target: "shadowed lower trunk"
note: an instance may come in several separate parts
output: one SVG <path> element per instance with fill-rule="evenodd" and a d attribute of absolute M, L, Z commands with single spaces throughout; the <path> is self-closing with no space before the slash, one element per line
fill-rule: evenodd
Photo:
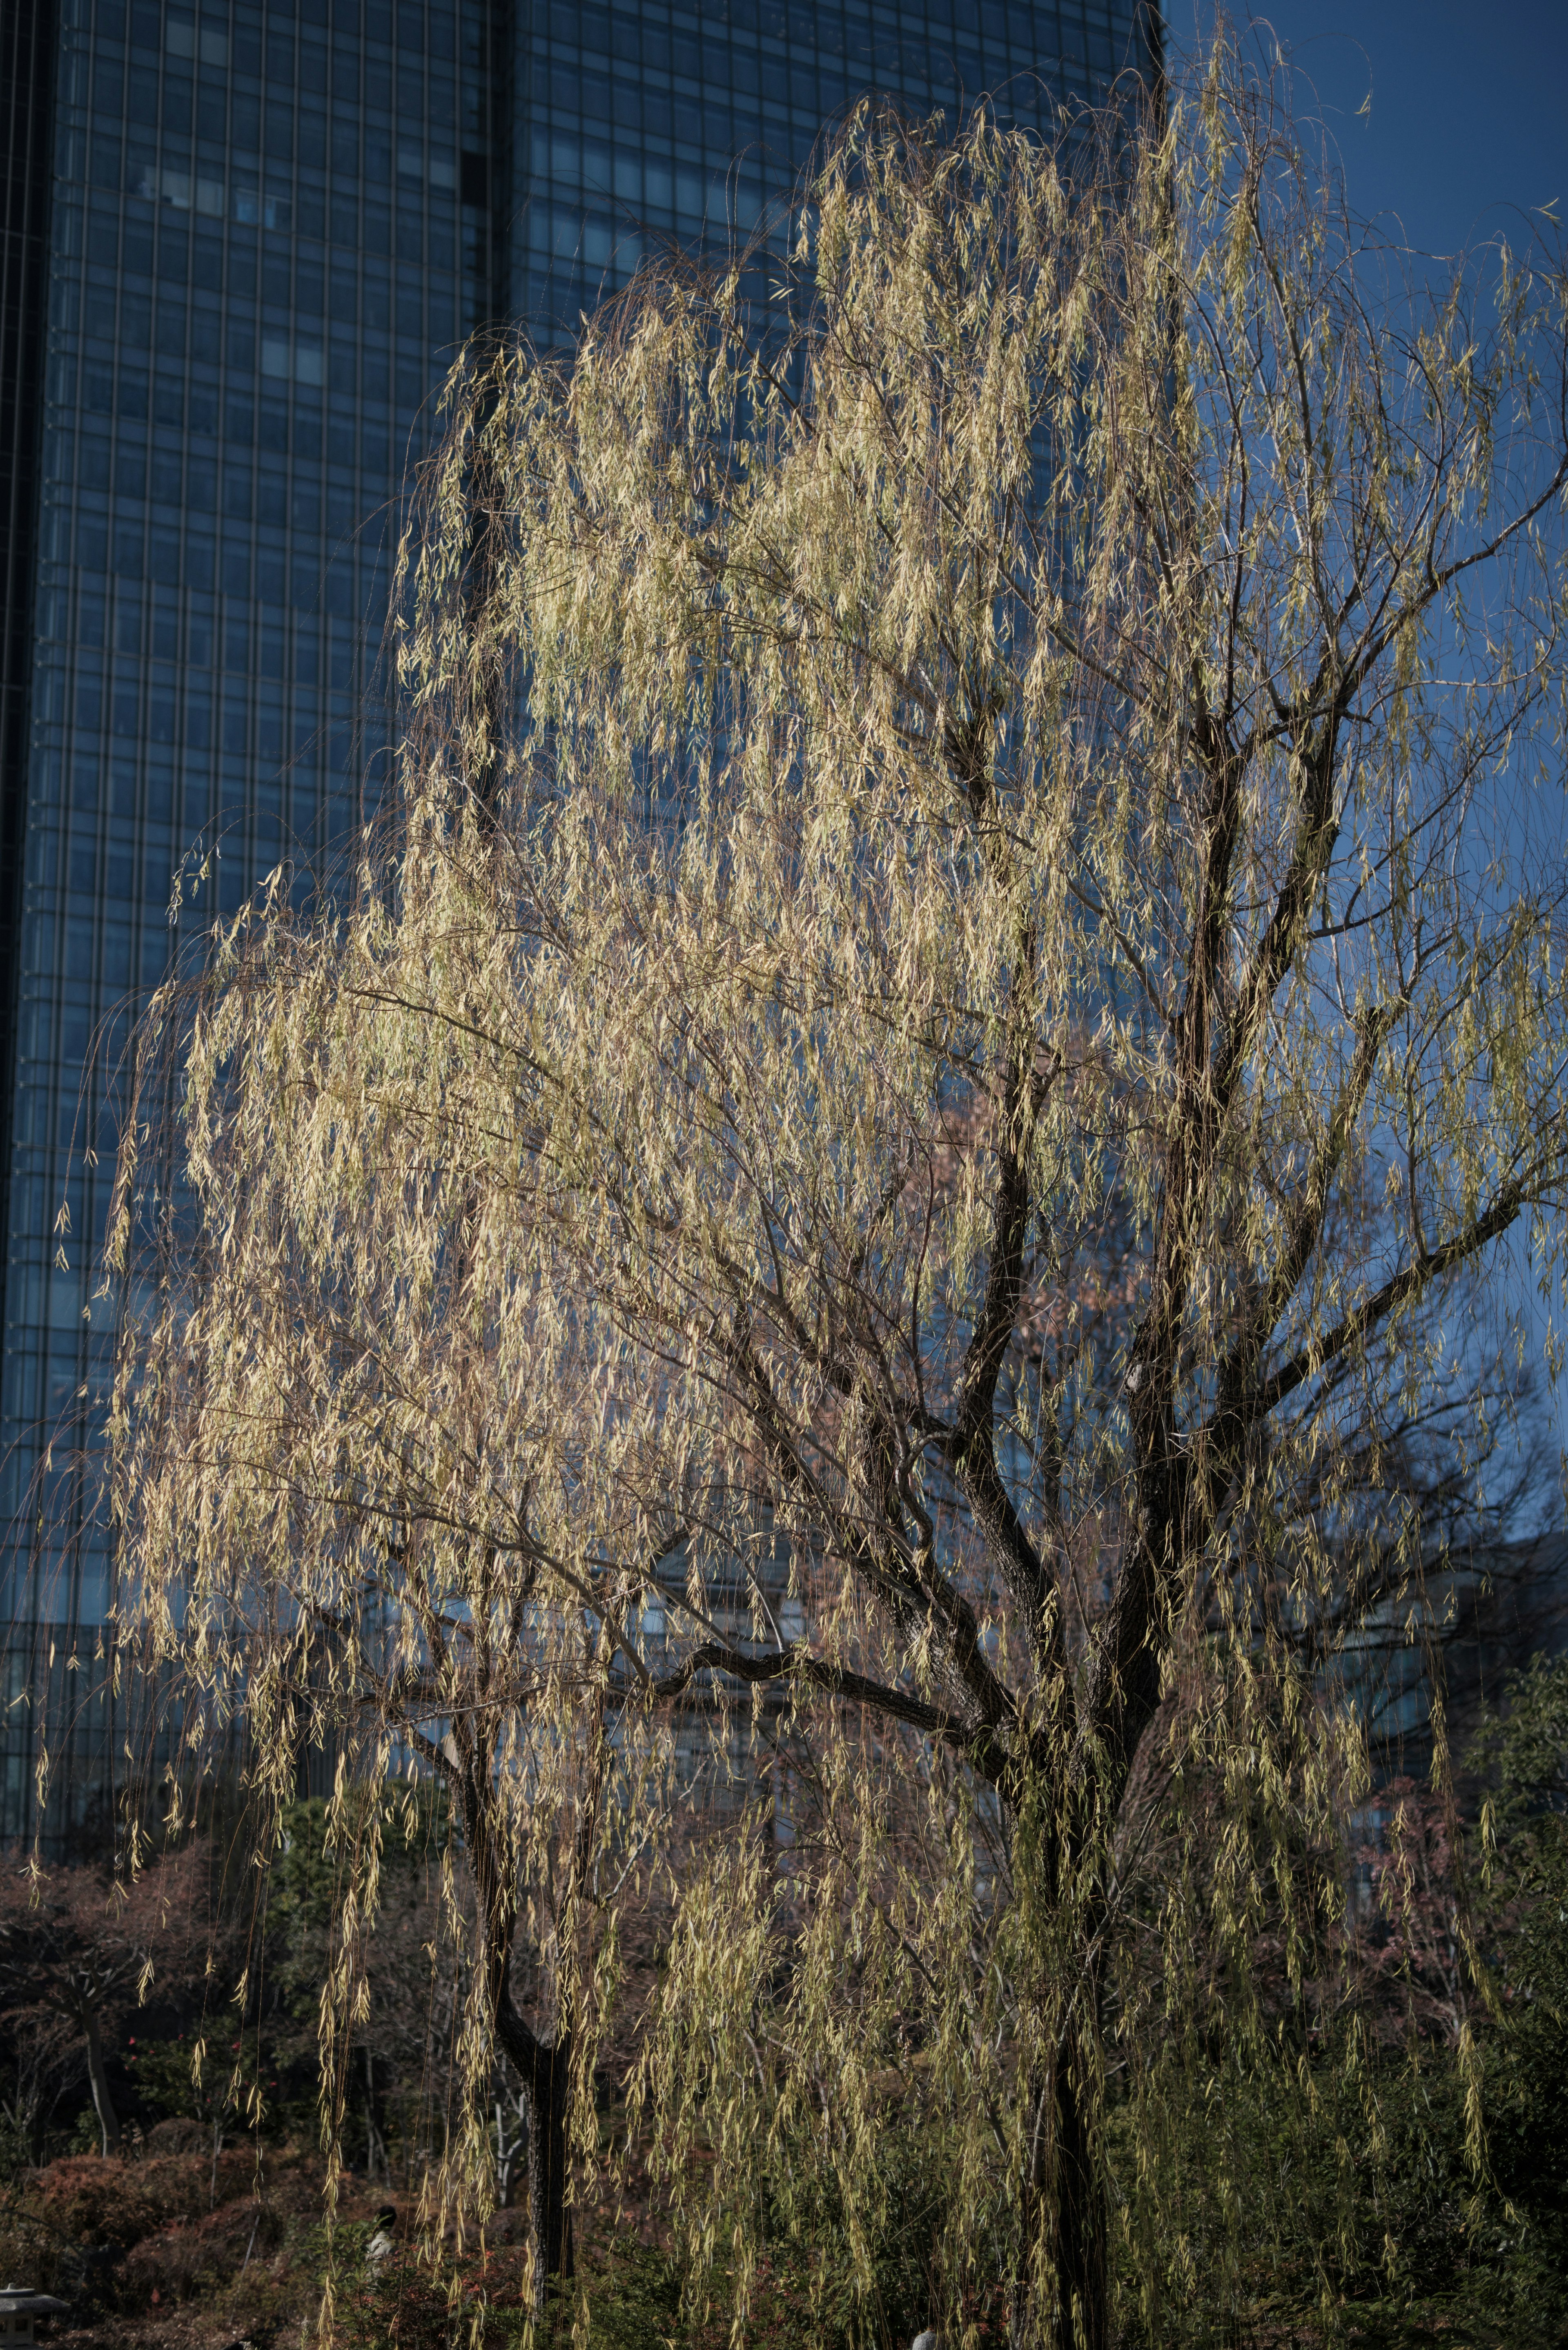
<path fill-rule="evenodd" d="M 479 1898 L 483 1958 L 496 2040 L 521 2083 L 528 2110 L 528 2179 L 530 2230 L 535 2252 L 535 2313 L 543 2314 L 545 2281 L 549 2275 L 569 2276 L 573 2272 L 573 2250 L 566 2199 L 568 2158 L 566 2123 L 572 2056 L 571 2036 L 558 2025 L 553 2043 L 542 2041 L 516 2008 L 512 1996 L 511 1977 L 516 1905 L 513 1856 L 504 1837 L 496 1836 L 488 1802 L 488 1775 L 480 1760 L 450 1731 L 439 1752 L 461 1804 L 470 1866 Z"/>
<path fill-rule="evenodd" d="M 574 2272 L 572 2232 L 566 2197 L 567 2161 L 566 2119 L 569 2049 L 553 2048 L 545 2052 L 545 2063 L 530 2093 L 532 2108 L 528 2157 L 528 2184 L 531 2225 L 536 2243 L 543 2247 L 542 2273 L 567 2278 Z"/>
<path fill-rule="evenodd" d="M 539 2040 L 511 2008 L 497 2017 L 497 2036 L 521 2079 L 528 2106 L 527 2176 L 530 2230 L 537 2255 L 535 2289 L 536 2313 L 543 2314 L 545 2282 L 548 2276 L 570 2277 L 574 2272 L 573 2242 L 566 2193 L 568 2159 L 566 2121 L 571 2062 L 570 2040 L 560 2039 L 548 2045 Z"/>
<path fill-rule="evenodd" d="M 1102 2168 L 1093 2130 L 1091 2097 L 1082 2067 L 1095 2054 L 1070 2033 L 1060 2043 L 1050 2068 L 1031 2090 L 1030 2157 L 1024 2182 L 1019 2264 L 1014 2284 L 1012 2331 L 1012 2350 L 1109 2350 L 1108 2213 Z"/>

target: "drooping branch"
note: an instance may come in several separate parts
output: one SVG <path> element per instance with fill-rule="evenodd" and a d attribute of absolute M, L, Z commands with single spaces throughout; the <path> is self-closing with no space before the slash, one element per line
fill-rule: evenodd
<path fill-rule="evenodd" d="M 680 1699 L 704 1671 L 727 1676 L 753 1688 L 787 1680 L 844 1702 L 867 1706 L 886 1718 L 944 1741 L 996 1784 L 1014 1771 L 1017 1758 L 990 1725 L 977 1728 L 972 1716 L 931 1705 L 913 1694 L 815 1657 L 800 1642 L 788 1643 L 774 1651 L 757 1656 L 714 1640 L 698 1647 L 675 1671 L 654 1680 L 649 1695 L 659 1702 Z"/>
<path fill-rule="evenodd" d="M 1522 1183 L 1506 1184 L 1492 1205 L 1449 1240 L 1381 1284 L 1318 1339 L 1301 1348 L 1241 1403 L 1251 1419 L 1266 1417 L 1308 1379 L 1316 1376 L 1348 1349 L 1364 1343 L 1397 1312 L 1445 1274 L 1476 1256 L 1516 1222 L 1526 1200 Z"/>

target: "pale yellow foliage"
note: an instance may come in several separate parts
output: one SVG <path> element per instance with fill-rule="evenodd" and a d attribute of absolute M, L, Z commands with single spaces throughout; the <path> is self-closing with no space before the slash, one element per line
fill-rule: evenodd
<path fill-rule="evenodd" d="M 671 1708 L 722 1663 L 737 1723 L 773 1690 L 811 1767 L 813 1823 L 782 1865 L 757 1820 L 688 1876 L 639 2093 L 657 2107 L 678 2200 L 693 2137 L 716 2158 L 685 2223 L 703 2255 L 727 2230 L 742 2323 L 762 2170 L 811 2141 L 840 2183 L 859 2261 L 888 2072 L 947 2134 L 956 2189 L 932 2258 L 955 2296 L 968 2282 L 967 2214 L 989 2195 L 1012 2213 L 1019 2339 L 1105 2341 L 1102 2003 L 1115 1975 L 1132 1798 L 1175 1815 L 1199 1779 L 1225 1789 L 1220 1841 L 1157 1916 L 1171 2044 L 1219 1979 L 1191 1939 L 1199 1914 L 1239 1975 L 1272 1903 L 1298 1992 L 1319 1963 L 1335 1880 L 1292 1856 L 1329 1846 L 1358 1741 L 1293 1644 L 1347 1598 L 1345 1547 L 1385 1410 L 1424 1394 L 1438 1367 L 1444 1284 L 1511 1229 L 1555 1268 L 1563 1205 L 1562 275 L 1506 263 L 1431 301 L 1353 238 L 1274 104 L 1223 48 L 1157 122 L 1080 124 L 1059 151 L 978 122 L 955 147 L 863 117 L 823 170 L 789 299 L 758 321 L 732 276 L 669 273 L 588 325 L 569 367 L 510 345 L 460 369 L 401 576 L 400 801 L 343 904 L 303 920 L 279 886 L 225 937 L 197 1003 L 158 1009 L 179 1068 L 186 1211 L 139 1128 L 121 1153 L 117 1262 L 132 1302 L 115 1420 L 131 1614 L 218 1703 L 246 1707 L 275 1794 L 312 1726 L 375 1774 L 415 1752 L 485 1805 L 504 1911 L 547 1952 L 559 2029 L 573 2033 L 581 2116 L 628 1839 L 679 1859 Z M 712 1573 L 786 1548 L 803 1629 L 792 1638 L 761 1575 L 739 1617 L 710 1621 Z M 687 1545 L 658 1652 L 642 1628 L 654 1566 Z M 476 2083 L 491 2059 L 497 1977 L 480 1972 L 468 2043 Z M 1158 2192 L 1159 2085 L 1149 2073 L 1146 2173 Z"/>

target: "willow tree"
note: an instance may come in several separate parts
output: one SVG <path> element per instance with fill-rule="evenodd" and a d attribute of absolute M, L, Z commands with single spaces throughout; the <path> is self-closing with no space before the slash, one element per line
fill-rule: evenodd
<path fill-rule="evenodd" d="M 1381 1477 L 1385 1436 L 1463 1357 L 1459 1282 L 1508 1241 L 1555 1268 L 1565 1182 L 1562 784 L 1564 276 L 1499 251 L 1437 292 L 1355 231 L 1279 102 L 1221 47 L 1153 120 L 1074 120 L 1054 146 L 975 120 L 956 142 L 866 114 L 826 161 L 767 305 L 742 268 L 649 276 L 552 364 L 516 344 L 460 370 L 402 570 L 400 797 L 350 897 L 312 923 L 276 888 L 224 938 L 191 1019 L 163 1003 L 145 1066 L 178 1049 L 184 1193 L 158 1186 L 151 1117 L 121 1152 L 118 1262 L 136 1278 L 116 1418 L 130 1611 L 211 1690 L 242 1690 L 268 1755 L 307 1705 L 372 1773 L 414 1748 L 457 1789 L 486 1950 L 472 2063 L 561 2047 L 582 2082 L 616 1939 L 608 1852 L 667 1801 L 660 1725 L 705 1687 L 784 1715 L 819 1794 L 782 1869 L 760 1818 L 687 1872 L 639 2080 L 680 2147 L 706 2134 L 719 2189 L 685 2210 L 694 2246 L 726 2207 L 742 2302 L 754 2165 L 804 2131 L 851 2208 L 873 2168 L 889 2067 L 915 2081 L 953 2164 L 941 2290 L 963 2291 L 967 2213 L 985 2198 L 1003 2216 L 1015 2344 L 1103 2345 L 1109 2323 L 1105 2095 L 1128 1803 L 1179 1804 L 1168 1739 L 1200 1744 L 1238 1820 L 1202 1898 L 1237 1967 L 1296 1829 L 1328 1846 L 1357 1761 L 1327 1664 L 1351 1602 L 1356 1492 Z M 538 1911 L 555 2025 L 520 2031 L 508 1973 L 515 1925 L 568 1851 L 563 1902 Z M 791 1585 L 719 1621 L 712 1575 L 784 1544 Z M 1303 1973 L 1326 1865 L 1282 1947 Z M 1178 1987 L 1191 1919 L 1174 1893 L 1162 1918 Z"/>

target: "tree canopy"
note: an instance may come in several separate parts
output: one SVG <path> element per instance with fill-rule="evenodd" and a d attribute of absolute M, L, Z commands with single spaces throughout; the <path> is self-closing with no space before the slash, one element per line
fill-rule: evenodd
<path fill-rule="evenodd" d="M 853 2213 L 871 2196 L 890 2074 L 940 2131 L 953 2189 L 936 2268 L 955 2310 L 982 2255 L 971 2215 L 996 2212 L 1018 2344 L 1107 2341 L 1106 2066 L 1158 2142 L 1157 2042 L 1185 2002 L 1271 2045 L 1249 1953 L 1272 1917 L 1287 2007 L 1327 1961 L 1343 1810 L 1360 1785 L 1356 1721 L 1323 1668 L 1355 1623 L 1368 1528 L 1385 1595 L 1419 1574 L 1421 1513 L 1401 1503 L 1400 1449 L 1452 1378 L 1464 1279 L 1510 1236 L 1556 1277 L 1565 1182 L 1563 775 L 1565 276 L 1555 254 L 1496 252 L 1438 292 L 1354 226 L 1282 99 L 1221 44 L 1159 107 L 1073 120 L 1045 143 L 975 117 L 956 140 L 864 111 L 826 156 L 763 306 L 741 265 L 650 274 L 553 361 L 514 340 L 460 368 L 400 572 L 399 795 L 346 899 L 302 916 L 282 874 L 223 936 L 195 998 L 161 998 L 143 1045 L 144 1110 L 121 1149 L 113 1257 L 130 1301 L 115 1417 L 128 1628 L 181 1659 L 216 1709 L 244 1703 L 278 1801 L 309 1726 L 340 1742 L 346 1778 L 419 1764 L 451 1786 L 488 1939 L 471 2025 L 476 2081 L 498 2040 L 565 2128 L 614 1979 L 618 1888 L 676 1847 L 680 1722 L 700 1695 L 797 1772 L 787 1844 L 754 1803 L 733 1837 L 682 1846 L 675 1922 L 639 2081 L 681 2149 L 704 2134 L 716 2165 L 683 2211 L 699 2251 L 725 2214 L 742 2299 L 762 2168 L 809 2142 Z M 1164 1970 L 1147 1996 L 1119 1971 L 1142 1835 L 1170 1832 L 1202 1773 L 1223 1798 L 1201 1876 L 1177 1864 L 1149 1916 Z M 541 2003 L 524 2024 L 509 1978 L 518 1932 L 543 1956 Z M 155 1077 L 178 1066 L 173 1180 Z"/>

